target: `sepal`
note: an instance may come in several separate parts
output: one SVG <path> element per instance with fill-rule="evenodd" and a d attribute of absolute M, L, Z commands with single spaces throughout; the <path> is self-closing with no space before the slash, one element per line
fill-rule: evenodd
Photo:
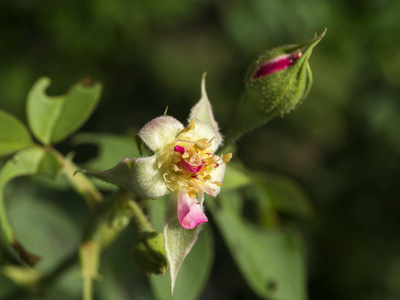
<path fill-rule="evenodd" d="M 188 123 L 193 117 L 197 125 L 199 122 L 207 124 L 211 129 L 217 145 L 218 146 L 221 144 L 223 139 L 219 131 L 218 125 L 214 118 L 212 107 L 207 95 L 205 83 L 206 73 L 204 73 L 202 78 L 201 87 L 201 98 L 192 108 L 190 113 Z"/>
<path fill-rule="evenodd" d="M 197 226 L 193 229 L 189 230 L 182 227 L 178 219 L 177 214 L 178 193 L 172 193 L 170 199 L 165 215 L 164 230 L 165 246 L 169 264 L 171 279 L 171 296 L 173 293 L 176 279 L 180 268 L 185 258 L 196 241 L 202 225 Z"/>
<path fill-rule="evenodd" d="M 83 170 L 77 171 L 90 175 L 107 182 L 133 191 L 137 195 L 142 198 L 149 199 L 154 199 L 162 196 L 168 193 L 167 187 L 157 166 L 157 157 L 154 155 L 150 157 L 130 158 L 125 159 L 114 167 L 106 171 L 98 172 Z"/>

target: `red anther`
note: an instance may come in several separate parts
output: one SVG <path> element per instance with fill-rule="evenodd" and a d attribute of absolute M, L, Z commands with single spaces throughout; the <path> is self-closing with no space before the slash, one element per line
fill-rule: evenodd
<path fill-rule="evenodd" d="M 180 161 L 179 164 L 187 171 L 192 173 L 196 173 L 200 171 L 203 166 L 201 165 L 192 165 L 188 163 L 185 161 Z"/>
<path fill-rule="evenodd" d="M 174 151 L 176 152 L 180 152 L 178 153 L 184 154 L 185 150 L 185 148 L 181 146 L 177 145 L 174 147 Z"/>

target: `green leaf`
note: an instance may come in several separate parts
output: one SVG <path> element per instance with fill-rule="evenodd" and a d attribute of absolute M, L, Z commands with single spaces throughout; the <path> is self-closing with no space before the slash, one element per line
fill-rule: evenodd
<path fill-rule="evenodd" d="M 202 291 L 208 280 L 212 266 L 214 249 L 212 232 L 209 226 L 204 226 L 198 237 L 198 239 L 182 265 L 175 285 L 174 300 L 192 300 L 199 299 Z M 169 300 L 171 276 L 168 272 L 164 277 L 153 275 L 150 278 L 150 283 L 155 295 L 158 300 Z M 165 207 L 161 201 L 155 201 L 152 206 L 152 210 L 156 209 L 159 212 Z M 162 213 L 156 214 L 160 220 L 162 217 Z M 162 206 L 154 209 L 153 206 Z"/>
<path fill-rule="evenodd" d="M 182 227 L 177 216 L 177 207 L 178 197 L 177 193 L 172 193 L 165 215 L 164 234 L 166 250 L 169 264 L 171 279 L 171 295 L 173 295 L 176 280 L 180 269 L 185 258 L 195 243 L 201 228 L 200 224 L 193 229 L 189 230 Z"/>
<path fill-rule="evenodd" d="M 9 244 L 12 245 L 24 261 L 33 266 L 38 261 L 38 257 L 32 255 L 26 251 L 18 241 L 11 225 L 8 219 L 4 202 L 4 191 L 8 183 L 13 179 L 20 176 L 32 175 L 38 173 L 41 167 L 41 163 L 46 154 L 44 149 L 37 147 L 31 147 L 33 148 L 28 148 L 19 152 L 6 163 L 2 169 L 0 177 L 0 220 L 1 230 Z"/>
<path fill-rule="evenodd" d="M 30 184 L 24 184 L 24 189 L 20 189 L 20 185 L 11 185 L 7 188 L 8 212 L 19 241 L 23 244 L 29 246 L 29 250 L 45 258 L 39 262 L 34 268 L 42 274 L 50 272 L 70 255 L 74 252 L 81 239 L 80 226 L 64 209 L 54 204 L 56 199 L 43 199 L 43 196 L 38 189 Z"/>
<path fill-rule="evenodd" d="M 75 131 L 81 127 L 90 116 L 95 108 L 99 100 L 101 92 L 101 84 L 96 84 L 89 86 L 85 86 L 80 83 L 76 84 L 64 95 L 53 97 L 48 96 L 45 91 L 51 82 L 49 78 L 42 77 L 36 82 L 28 94 L 27 107 L 27 115 L 29 125 L 35 137 L 46 145 L 56 143 L 62 141 Z"/>
<path fill-rule="evenodd" d="M 222 189 L 223 191 L 227 191 L 232 189 L 236 189 L 250 184 L 251 183 L 251 179 L 238 165 L 231 161 L 226 165 L 226 166 L 224 179 Z"/>
<path fill-rule="evenodd" d="M 253 178 L 259 188 L 270 203 L 271 208 L 279 212 L 282 212 L 306 218 L 313 216 L 313 208 L 305 192 L 301 187 L 301 186 L 291 179 L 287 177 L 279 175 L 267 173 L 253 173 Z"/>
<path fill-rule="evenodd" d="M 229 249 L 241 272 L 248 284 L 258 296 L 265 298 L 293 300 L 301 300 L 306 298 L 305 283 L 304 251 L 302 241 L 298 234 L 292 230 L 262 230 L 245 221 L 230 203 L 234 199 L 239 197 L 238 193 L 232 191 L 221 193 L 218 199 L 219 206 L 212 201 L 207 202 L 207 206 L 211 211 L 225 241 Z"/>
<path fill-rule="evenodd" d="M 29 296 L 28 292 L 20 287 L 15 281 L 11 279 L 7 276 L 1 272 L 0 273 L 0 287 L 1 285 L 0 294 L 0 299 L 15 299 L 16 290 L 20 298 L 17 299 L 30 299 Z"/>
<path fill-rule="evenodd" d="M 113 264 L 113 270 L 111 267 L 107 268 L 103 268 L 102 272 L 106 280 L 102 281 L 97 287 L 98 295 L 99 299 L 106 300 L 114 299 L 117 300 L 132 300 L 125 291 L 124 286 L 121 280 L 117 276 L 118 273 L 120 273 L 120 270 L 114 270 L 116 269 Z M 135 299 L 139 299 L 143 300 L 149 298 L 143 298 L 138 295 L 141 291 L 135 290 Z M 117 274 L 114 273 L 117 272 Z"/>
<path fill-rule="evenodd" d="M 123 159 L 129 157 L 139 157 L 140 155 L 134 139 L 126 136 L 106 133 L 79 133 L 73 137 L 73 143 L 77 145 L 90 144 L 98 146 L 98 155 L 94 158 L 89 161 L 86 165 L 94 169 L 101 170 L 105 169 L 110 168 L 119 162 Z"/>
<path fill-rule="evenodd" d="M 4 111 L 0 111 L 0 156 L 7 155 L 32 145 L 32 141 L 29 133 L 23 123 L 13 116 Z"/>

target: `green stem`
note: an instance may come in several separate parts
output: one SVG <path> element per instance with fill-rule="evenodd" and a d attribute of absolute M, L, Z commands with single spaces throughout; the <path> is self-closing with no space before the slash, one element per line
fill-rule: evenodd
<path fill-rule="evenodd" d="M 43 291 L 56 280 L 61 275 L 72 266 L 79 261 L 80 258 L 79 251 L 84 243 L 91 242 L 98 244 L 102 233 L 103 226 L 108 220 L 107 218 L 114 206 L 119 205 L 121 201 L 125 201 L 132 212 L 132 216 L 138 225 L 145 230 L 153 227 L 136 201 L 133 200 L 128 192 L 124 190 L 122 190 L 117 193 L 107 198 L 96 206 L 89 217 L 89 223 L 83 235 L 83 240 L 81 245 L 58 265 L 41 279 L 41 287 Z M 92 289 L 92 279 L 89 285 L 85 277 L 84 288 L 85 297 L 88 297 L 89 289 Z M 121 231 L 115 231 L 117 236 Z"/>
<path fill-rule="evenodd" d="M 63 167 L 63 171 L 71 185 L 73 189 L 85 199 L 89 207 L 92 208 L 102 201 L 103 196 L 97 189 L 94 185 L 84 174 L 75 172 L 80 168 L 74 164 L 71 159 L 65 157 L 55 149 L 52 149 L 58 160 Z"/>
<path fill-rule="evenodd" d="M 138 203 L 134 200 L 130 200 L 126 203 L 128 207 L 129 207 L 132 214 L 132 218 L 133 218 L 137 226 L 138 231 L 141 232 L 151 232 L 155 231 L 154 227 L 150 222 L 142 209 Z"/>
<path fill-rule="evenodd" d="M 237 106 L 237 108 L 234 114 L 233 121 L 226 135 L 223 147 L 217 152 L 221 153 L 225 152 L 226 148 L 234 143 L 239 139 L 246 133 L 254 129 L 263 125 L 271 120 L 275 116 L 271 114 L 270 117 L 264 113 L 259 109 L 253 105 L 247 102 L 246 96 L 246 92 L 244 92 L 241 97 Z"/>
<path fill-rule="evenodd" d="M 83 296 L 83 300 L 92 300 L 93 298 L 93 282 L 91 278 L 85 278 L 84 281 Z"/>

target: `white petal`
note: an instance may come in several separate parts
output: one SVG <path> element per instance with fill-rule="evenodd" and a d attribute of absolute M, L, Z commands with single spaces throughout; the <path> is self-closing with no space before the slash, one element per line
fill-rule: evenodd
<path fill-rule="evenodd" d="M 189 118 L 189 122 L 193 118 L 195 122 L 196 126 L 198 126 L 196 120 L 208 125 L 209 129 L 207 129 L 212 131 L 212 136 L 214 136 L 216 145 L 215 148 L 216 150 L 222 142 L 223 138 L 219 132 L 218 125 L 214 118 L 211 105 L 208 98 L 205 87 L 205 72 L 203 75 L 201 87 L 201 95 L 202 93 L 201 99 L 196 103 L 192 109 Z"/>
<path fill-rule="evenodd" d="M 204 138 L 209 139 L 213 139 L 213 141 L 210 147 L 208 148 L 213 152 L 215 152 L 220 144 L 218 138 L 219 140 L 218 136 L 216 136 L 215 132 L 210 125 L 196 118 L 193 118 L 195 125 L 195 129 L 192 131 L 190 133 L 193 140 L 196 140 Z"/>
<path fill-rule="evenodd" d="M 150 149 L 155 153 L 159 151 L 169 143 L 173 141 L 179 132 L 185 128 L 179 121 L 174 118 L 170 116 L 160 116 L 147 123 L 139 132 L 137 135 L 146 145 Z"/>
<path fill-rule="evenodd" d="M 198 187 L 203 191 L 209 195 L 213 197 L 216 197 L 219 193 L 221 189 L 221 187 L 216 184 L 212 183 L 212 181 L 216 181 L 222 183 L 223 183 L 226 165 L 225 164 L 221 164 L 210 172 L 211 180 L 206 182 L 207 183 L 201 184 L 199 183 Z"/>

